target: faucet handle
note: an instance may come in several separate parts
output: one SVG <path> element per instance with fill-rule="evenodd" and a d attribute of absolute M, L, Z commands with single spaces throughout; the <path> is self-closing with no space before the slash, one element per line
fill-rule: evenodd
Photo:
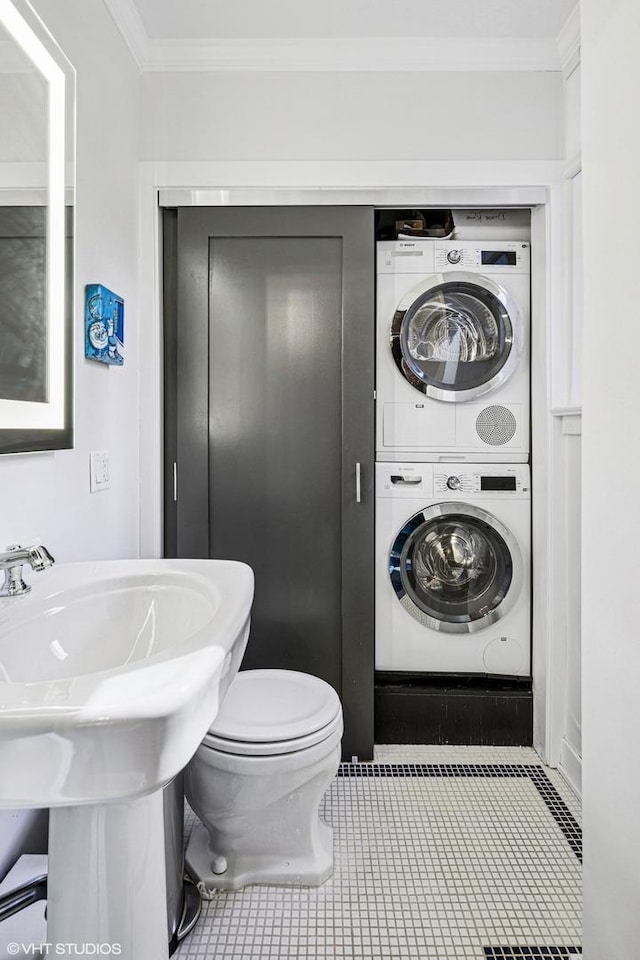
<path fill-rule="evenodd" d="M 42 544 L 34 547 L 27 548 L 30 558 L 30 564 L 33 570 L 39 573 L 51 565 L 56 561 L 50 553 Z"/>
<path fill-rule="evenodd" d="M 40 572 L 51 566 L 55 560 L 44 545 L 36 545 L 24 548 L 17 544 L 7 546 L 5 554 L 0 555 L 0 566 L 5 572 L 5 582 L 0 588 L 0 596 L 11 597 L 23 595 L 29 592 L 31 588 L 22 578 L 22 571 L 24 563 L 30 565 L 34 571 Z M 15 562 L 10 558 L 15 554 Z"/>
<path fill-rule="evenodd" d="M 6 546 L 6 554 L 22 552 L 22 556 L 21 560 L 16 560 L 15 565 L 7 564 L 4 568 L 5 579 L 0 589 L 0 596 L 7 597 L 14 597 L 23 595 L 29 593 L 32 588 L 23 580 L 22 573 L 24 558 L 24 552 L 20 544 L 14 544 Z"/>

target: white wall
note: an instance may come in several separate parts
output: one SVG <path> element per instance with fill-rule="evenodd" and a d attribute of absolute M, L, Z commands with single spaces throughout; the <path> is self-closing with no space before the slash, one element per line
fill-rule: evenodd
<path fill-rule="evenodd" d="M 148 160 L 376 160 L 499 160 L 545 159 L 563 157 L 562 75 L 550 72 L 294 73 L 193 73 L 149 73 L 143 76 L 142 158 Z"/>
<path fill-rule="evenodd" d="M 140 305 L 137 284 L 139 78 L 129 54 L 101 0 L 32 0 L 34 6 L 77 70 L 77 194 L 75 303 L 76 307 L 75 338 L 75 450 L 0 457 L 0 549 L 12 542 L 43 542 L 58 561 L 137 556 L 139 544 L 138 369 L 137 325 Z M 126 361 L 123 369 L 110 369 L 83 359 L 83 289 L 87 282 L 102 282 L 124 296 L 126 305 Z M 111 454 L 112 489 L 98 494 L 89 494 L 89 450 L 108 449 Z M 18 833 L 27 827 L 29 818 L 3 813 L 0 819 L 0 874 Z"/>
<path fill-rule="evenodd" d="M 58 560 L 138 555 L 138 426 L 137 261 L 139 77 L 128 52 L 101 0 L 33 0 L 34 6 L 77 70 L 77 189 L 75 305 L 75 450 L 0 458 L 0 544 L 41 539 Z M 83 359 L 83 289 L 87 282 L 102 282 L 124 296 L 126 305 L 126 360 L 123 369 L 112 369 Z M 112 489 L 99 494 L 89 495 L 89 450 L 109 449 L 112 459 Z"/>
<path fill-rule="evenodd" d="M 640 432 L 638 428 L 638 337 L 636 252 L 640 203 L 640 129 L 637 104 L 640 91 L 640 5 L 633 0 L 582 0 L 582 90 L 585 289 L 583 376 L 583 765 L 585 848 L 584 893 L 584 960 L 637 960 L 640 940 L 640 871 L 637 864 L 640 847 L 640 645 L 638 625 L 640 506 L 638 479 L 640 468 Z"/>

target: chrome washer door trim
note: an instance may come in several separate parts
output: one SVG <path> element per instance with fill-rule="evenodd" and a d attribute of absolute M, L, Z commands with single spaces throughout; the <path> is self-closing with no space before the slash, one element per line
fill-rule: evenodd
<path fill-rule="evenodd" d="M 426 627 L 439 632 L 455 634 L 468 634 L 475 633 L 491 625 L 506 615 L 511 609 L 520 595 L 524 580 L 524 565 L 521 551 L 517 540 L 508 528 L 492 514 L 475 505 L 464 502 L 444 502 L 430 506 L 410 517 L 396 535 L 389 551 L 388 568 L 392 587 L 400 603 L 411 616 Z M 506 544 L 512 562 L 512 578 L 506 593 L 501 602 L 484 616 L 474 620 L 454 622 L 439 619 L 429 614 L 417 605 L 406 589 L 403 574 L 403 565 L 406 559 L 407 543 L 415 532 L 438 517 L 446 517 L 451 514 L 478 520 L 495 530 Z"/>
<path fill-rule="evenodd" d="M 473 400 L 494 390 L 508 380 L 518 366 L 524 347 L 524 323 L 514 298 L 501 286 L 491 279 L 480 274 L 456 271 L 444 274 L 434 274 L 423 280 L 403 297 L 396 310 L 390 327 L 390 346 L 394 361 L 404 379 L 413 387 L 429 397 L 446 402 L 464 402 Z M 478 287 L 492 295 L 503 307 L 510 321 L 511 332 L 505 336 L 505 343 L 509 348 L 506 360 L 493 376 L 483 383 L 467 389 L 444 389 L 422 380 L 411 370 L 405 359 L 402 347 L 402 330 L 407 314 L 411 315 L 418 301 L 426 299 L 425 295 L 438 289 L 459 284 Z"/>

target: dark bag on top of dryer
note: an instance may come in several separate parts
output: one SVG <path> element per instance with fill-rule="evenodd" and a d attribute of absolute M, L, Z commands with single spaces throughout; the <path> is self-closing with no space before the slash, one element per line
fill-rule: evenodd
<path fill-rule="evenodd" d="M 375 221 L 376 225 L 375 236 L 378 241 L 408 238 L 425 238 L 442 239 L 450 236 L 455 227 L 451 209 L 380 209 L 375 211 Z"/>
<path fill-rule="evenodd" d="M 395 220 L 395 234 L 394 239 L 399 239 L 417 237 L 442 239 L 451 235 L 454 229 L 454 223 L 451 209 L 443 210 L 427 210 L 413 211 L 413 216 L 404 216 Z"/>

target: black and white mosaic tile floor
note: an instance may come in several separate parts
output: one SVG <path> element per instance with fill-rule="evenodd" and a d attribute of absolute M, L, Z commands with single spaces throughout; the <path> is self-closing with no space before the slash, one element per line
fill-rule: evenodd
<path fill-rule="evenodd" d="M 488 960 L 580 956 L 580 837 L 578 799 L 558 773 L 543 766 L 533 750 L 514 748 L 445 747 L 384 747 L 376 748 L 375 764 L 345 765 L 325 796 L 323 814 L 334 829 L 335 873 L 322 888 L 252 886 L 236 892 L 221 892 L 205 903 L 200 922 L 175 953 L 177 960 L 284 960 L 302 958 L 312 960 Z"/>

